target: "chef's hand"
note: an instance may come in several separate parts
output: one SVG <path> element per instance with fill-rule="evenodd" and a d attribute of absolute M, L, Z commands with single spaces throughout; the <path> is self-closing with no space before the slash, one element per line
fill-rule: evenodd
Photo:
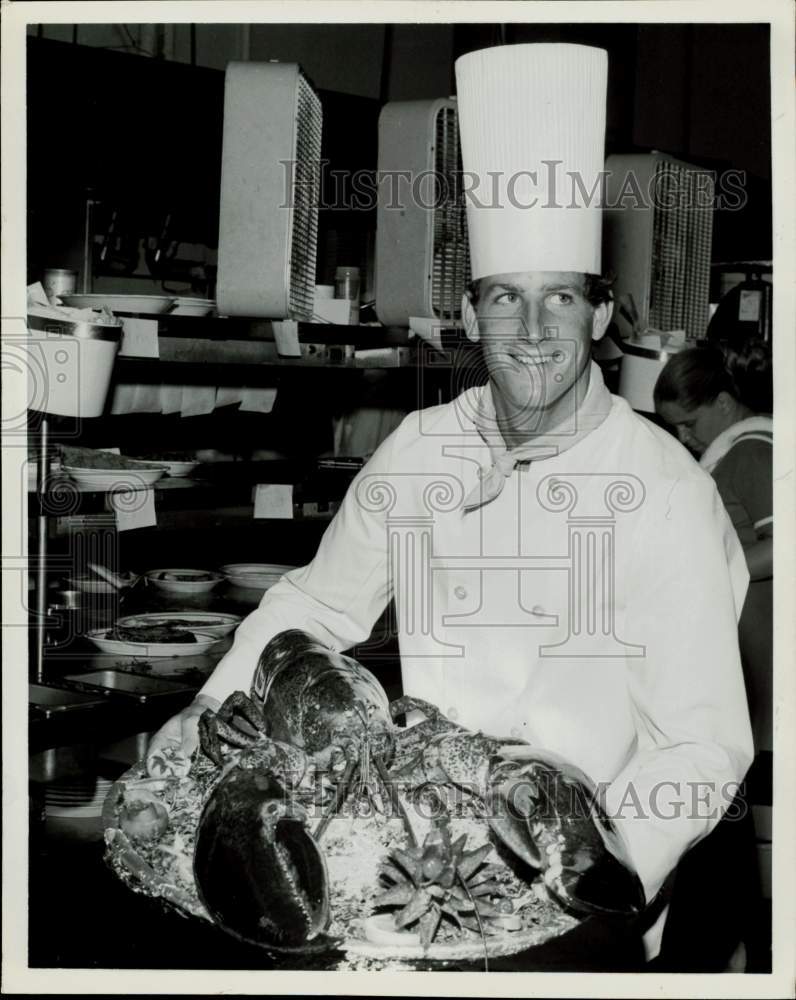
<path fill-rule="evenodd" d="M 199 694 L 187 707 L 167 721 L 153 736 L 147 749 L 146 760 L 147 771 L 150 777 L 182 776 L 188 772 L 192 755 L 198 745 L 198 725 L 201 715 L 208 709 L 217 712 L 221 703 L 210 696 Z"/>

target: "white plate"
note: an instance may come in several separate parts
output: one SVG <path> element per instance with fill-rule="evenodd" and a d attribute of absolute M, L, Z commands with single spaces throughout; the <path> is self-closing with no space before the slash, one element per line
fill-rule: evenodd
<path fill-rule="evenodd" d="M 223 578 L 222 574 L 213 571 L 190 568 L 167 568 L 148 571 L 145 575 L 147 582 L 163 592 L 181 594 L 198 594 L 207 593 L 220 583 Z M 205 576 L 212 572 L 212 580 L 184 580 L 162 579 L 163 574 Z"/>
<path fill-rule="evenodd" d="M 249 589 L 266 590 L 272 586 L 287 572 L 296 568 L 295 566 L 276 564 L 255 564 L 244 563 L 240 564 L 229 564 L 221 567 L 220 571 L 228 581 L 236 586 Z"/>
<path fill-rule="evenodd" d="M 208 651 L 212 646 L 219 642 L 219 637 L 201 631 L 190 629 L 196 637 L 196 643 L 151 643 L 106 639 L 105 635 L 110 630 L 106 627 L 86 632 L 86 636 L 101 652 L 146 657 L 168 657 L 198 655 Z"/>
<path fill-rule="evenodd" d="M 164 468 L 111 469 L 93 468 L 82 468 L 70 466 L 63 466 L 63 471 L 79 485 L 99 491 L 105 491 L 114 489 L 133 490 L 143 490 L 167 474 Z"/>
<path fill-rule="evenodd" d="M 172 477 L 183 477 L 188 476 L 195 467 L 200 464 L 197 460 L 176 461 L 152 459 L 131 459 L 129 460 L 138 464 L 139 460 L 142 465 L 150 466 L 155 464 L 165 469 L 168 475 Z"/>
<path fill-rule="evenodd" d="M 204 316 L 216 309 L 216 301 L 199 298 L 180 297 L 176 299 L 176 304 L 169 315 Z"/>
<path fill-rule="evenodd" d="M 173 622 L 190 623 L 176 626 L 186 628 L 191 631 L 200 630 L 206 634 L 214 635 L 220 638 L 227 635 L 235 629 L 242 619 L 239 615 L 224 613 L 185 611 L 173 611 L 171 612 L 154 612 L 122 617 L 117 620 L 117 625 L 124 627 L 138 627 L 152 625 L 163 625 Z"/>
<path fill-rule="evenodd" d="M 136 294 L 106 294 L 102 293 L 84 294 L 75 293 L 59 296 L 64 305 L 71 307 L 100 309 L 104 304 L 113 312 L 148 314 L 162 314 L 168 311 L 177 299 L 173 296 L 144 295 Z"/>

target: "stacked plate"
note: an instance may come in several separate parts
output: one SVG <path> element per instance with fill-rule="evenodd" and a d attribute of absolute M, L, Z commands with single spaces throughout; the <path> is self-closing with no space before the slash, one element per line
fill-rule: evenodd
<path fill-rule="evenodd" d="M 200 463 L 195 460 L 166 460 L 153 459 L 149 460 L 141 460 L 142 464 L 150 467 L 155 464 L 163 467 L 169 476 L 179 478 L 188 476 Z"/>
<path fill-rule="evenodd" d="M 182 296 L 177 298 L 175 303 L 170 311 L 170 315 L 199 316 L 204 316 L 216 309 L 216 301 L 194 297 L 186 297 Z"/>
<path fill-rule="evenodd" d="M 80 838 L 94 839 L 102 836 L 102 824 L 101 820 L 103 805 L 113 782 L 99 777 L 88 777 L 67 782 L 54 783 L 46 785 L 44 795 L 46 820 L 56 828 Z"/>
<path fill-rule="evenodd" d="M 177 297 L 166 295 L 122 294 L 102 293 L 72 293 L 59 296 L 62 302 L 69 307 L 101 309 L 105 305 L 113 312 L 156 315 L 165 313 L 174 307 Z"/>
<path fill-rule="evenodd" d="M 294 566 L 275 564 L 255 564 L 244 563 L 240 564 L 229 564 L 221 567 L 220 571 L 228 582 L 238 587 L 255 590 L 265 591 L 275 584 L 286 573 L 295 568 Z"/>

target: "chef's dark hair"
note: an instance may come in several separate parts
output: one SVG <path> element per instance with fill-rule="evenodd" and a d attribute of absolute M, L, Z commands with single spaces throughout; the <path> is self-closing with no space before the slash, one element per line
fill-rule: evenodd
<path fill-rule="evenodd" d="M 653 393 L 656 409 L 663 403 L 674 402 L 688 412 L 715 400 L 723 391 L 756 412 L 771 412 L 771 394 L 770 390 L 771 370 L 770 351 L 767 344 L 760 341 L 749 343 L 743 350 L 730 352 L 718 346 L 711 345 L 692 348 L 673 355 L 659 374 Z"/>
<path fill-rule="evenodd" d="M 588 302 L 594 307 L 613 300 L 612 287 L 615 280 L 614 276 L 605 276 L 586 273 L 584 277 L 584 295 Z M 468 293 L 473 306 L 477 305 L 480 293 L 480 278 L 470 283 L 468 287 Z"/>

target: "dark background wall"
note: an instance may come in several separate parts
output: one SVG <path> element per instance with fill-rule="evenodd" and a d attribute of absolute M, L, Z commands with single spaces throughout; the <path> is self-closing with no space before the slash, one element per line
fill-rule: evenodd
<path fill-rule="evenodd" d="M 714 214 L 714 261 L 771 259 L 771 196 L 769 28 L 756 24 L 648 25 L 622 24 L 296 24 L 218 25 L 31 25 L 29 30 L 28 85 L 29 158 L 28 162 L 29 258 L 31 281 L 45 265 L 78 263 L 86 190 L 119 207 L 140 233 L 156 233 L 167 210 L 182 242 L 216 246 L 223 96 L 223 68 L 228 60 L 245 57 L 299 62 L 322 93 L 324 108 L 324 154 L 337 169 L 376 168 L 378 110 L 384 102 L 445 96 L 454 92 L 454 61 L 462 53 L 501 42 L 568 41 L 605 47 L 609 54 L 607 153 L 660 150 L 717 171 L 744 170 L 745 208 Z M 375 213 L 321 218 L 320 279 L 327 281 L 336 256 L 349 254 L 348 243 L 360 254 L 368 231 L 375 229 Z"/>

